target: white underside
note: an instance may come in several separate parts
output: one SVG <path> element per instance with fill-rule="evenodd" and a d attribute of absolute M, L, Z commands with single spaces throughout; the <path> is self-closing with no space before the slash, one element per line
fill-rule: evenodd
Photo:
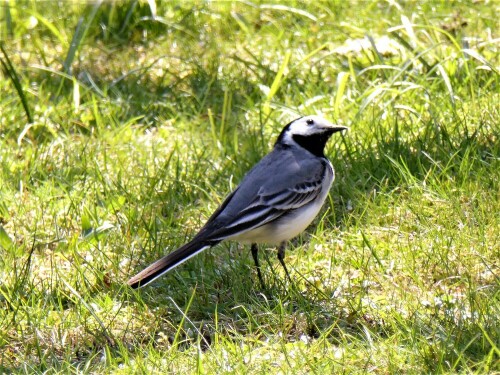
<path fill-rule="evenodd" d="M 316 217 L 322 206 L 323 201 L 317 200 L 304 207 L 297 209 L 291 214 L 284 218 L 249 231 L 227 238 L 230 240 L 234 240 L 243 243 L 263 243 L 276 244 L 290 239 L 296 236 L 305 230 Z"/>

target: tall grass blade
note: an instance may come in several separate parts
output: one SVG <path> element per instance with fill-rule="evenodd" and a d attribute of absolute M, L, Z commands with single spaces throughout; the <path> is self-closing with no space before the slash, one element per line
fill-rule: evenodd
<path fill-rule="evenodd" d="M 179 343 L 179 338 L 185 322 L 186 320 L 190 322 L 192 325 L 192 323 L 187 316 L 187 315 L 196 295 L 197 288 L 195 286 L 186 307 L 184 311 L 177 305 L 175 301 L 171 298 L 170 299 L 174 305 L 179 311 L 182 315 L 181 321 L 179 322 L 178 327 L 174 336 L 172 343 L 173 346 L 177 346 Z M 193 323 L 193 327 L 195 327 Z"/>
<path fill-rule="evenodd" d="M 82 40 L 83 33 L 81 30 L 81 26 L 83 23 L 83 17 L 81 17 L 78 22 L 75 32 L 71 41 L 67 55 L 63 64 L 63 71 L 67 74 L 71 74 L 71 66 L 75 57 L 77 51 Z"/>
<path fill-rule="evenodd" d="M 284 58 L 283 62 L 280 67 L 271 86 L 268 94 L 267 95 L 266 100 L 263 107 L 263 111 L 266 116 L 270 113 L 270 103 L 273 98 L 281 85 L 283 76 L 286 69 L 288 65 L 291 55 L 291 51 L 287 51 Z"/>
<path fill-rule="evenodd" d="M 437 68 L 442 78 L 448 91 L 450 96 L 450 100 L 452 104 L 453 108 L 455 108 L 455 101 L 453 89 L 448 75 L 445 70 L 441 64 L 437 64 Z"/>
<path fill-rule="evenodd" d="M 217 143 L 218 140 L 216 128 L 214 117 L 211 108 L 208 108 L 208 117 L 210 125 L 211 133 L 212 137 L 214 142 Z"/>
<path fill-rule="evenodd" d="M 378 49 L 375 41 L 371 35 L 367 34 L 365 36 L 368 40 L 374 51 L 377 58 L 381 65 L 385 63 L 384 58 Z M 382 71 L 385 77 L 387 78 L 386 73 L 385 71 Z"/>
<path fill-rule="evenodd" d="M 129 28 L 129 22 L 132 17 L 134 13 L 134 11 L 138 3 L 138 0 L 133 0 L 130 4 L 121 28 L 120 27 L 119 33 L 120 35 L 124 33 L 127 28 L 128 26 Z"/>
<path fill-rule="evenodd" d="M 232 96 L 231 96 L 230 92 L 227 88 L 224 92 L 223 110 L 222 114 L 221 125 L 219 131 L 219 137 L 222 142 L 225 143 L 225 138 L 226 124 L 228 117 L 229 112 L 230 114 L 231 100 Z"/>
<path fill-rule="evenodd" d="M 408 18 L 407 16 L 403 15 L 401 17 L 401 21 L 404 28 L 410 40 L 409 44 L 410 44 L 413 49 L 417 48 L 418 44 L 418 40 L 415 34 L 412 23 L 411 22 Z"/>
<path fill-rule="evenodd" d="M 12 38 L 14 34 L 12 20 L 12 16 L 10 11 L 10 7 L 9 0 L 7 0 L 4 4 L 5 24 L 6 22 L 7 36 L 11 38 Z M 1 36 L 1 32 L 0 34 Z"/>
<path fill-rule="evenodd" d="M 18 75 L 6 51 L 5 50 L 2 42 L 0 42 L 0 49 L 2 53 L 3 59 L 0 55 L 0 62 L 3 68 L 5 73 L 10 79 L 13 83 L 22 104 L 29 123 L 33 122 L 31 111 L 29 107 L 27 98 L 24 92 Z"/>
<path fill-rule="evenodd" d="M 337 90 L 334 103 L 334 117 L 335 119 L 339 118 L 340 112 L 340 106 L 345 90 L 350 74 L 346 72 L 340 72 L 337 77 Z"/>
<path fill-rule="evenodd" d="M 91 12 L 88 18 L 86 19 L 82 16 L 79 20 L 71 41 L 69 49 L 65 60 L 63 64 L 63 71 L 68 74 L 71 74 L 71 66 L 73 62 L 77 52 L 81 45 L 81 44 L 85 37 L 99 8 L 102 3 L 102 0 L 99 0 L 94 4 Z"/>

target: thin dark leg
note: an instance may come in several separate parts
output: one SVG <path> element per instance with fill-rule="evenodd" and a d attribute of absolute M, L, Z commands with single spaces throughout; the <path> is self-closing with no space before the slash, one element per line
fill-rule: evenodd
<path fill-rule="evenodd" d="M 286 241 L 282 241 L 278 248 L 278 259 L 283 267 L 288 278 L 291 283 L 292 281 L 288 271 L 284 261 L 286 245 Z"/>
<path fill-rule="evenodd" d="M 253 243 L 251 246 L 251 251 L 257 271 L 258 277 L 260 281 L 262 288 L 265 289 L 265 285 L 261 274 L 260 266 L 258 258 L 258 248 L 257 244 Z"/>

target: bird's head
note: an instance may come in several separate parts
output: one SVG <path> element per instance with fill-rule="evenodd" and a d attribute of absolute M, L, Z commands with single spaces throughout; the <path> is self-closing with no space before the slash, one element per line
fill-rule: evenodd
<path fill-rule="evenodd" d="M 276 145 L 290 146 L 295 144 L 300 146 L 317 156 L 324 156 L 324 148 L 331 135 L 337 132 L 348 129 L 347 127 L 340 125 L 336 125 L 319 116 L 312 115 L 298 118 L 285 126 L 277 140 Z"/>

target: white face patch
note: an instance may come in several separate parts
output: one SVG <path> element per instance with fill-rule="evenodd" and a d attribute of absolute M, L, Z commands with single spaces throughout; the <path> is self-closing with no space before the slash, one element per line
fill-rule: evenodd
<path fill-rule="evenodd" d="M 293 135 L 309 136 L 321 133 L 328 129 L 335 128 L 336 126 L 323 118 L 319 116 L 306 116 L 298 119 L 291 123 L 283 138 L 284 143 L 288 143 L 292 142 Z"/>

